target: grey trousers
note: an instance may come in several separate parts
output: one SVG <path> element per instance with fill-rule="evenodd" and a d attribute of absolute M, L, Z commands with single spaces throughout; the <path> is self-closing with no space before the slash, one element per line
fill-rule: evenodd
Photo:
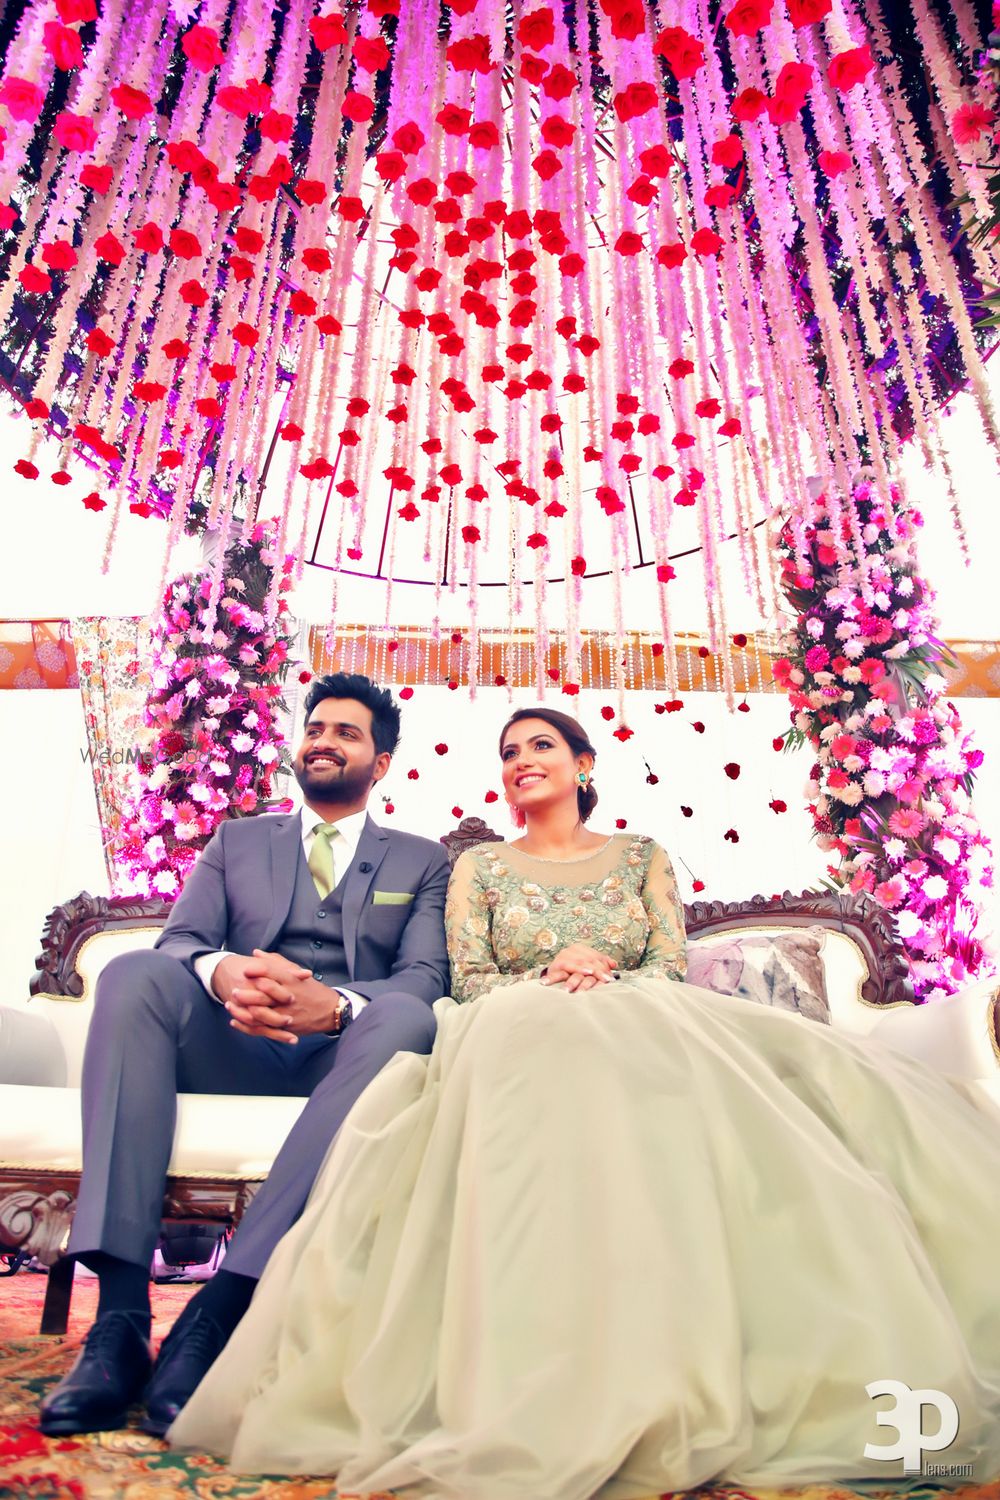
<path fill-rule="evenodd" d="M 121 955 L 109 962 L 99 977 L 83 1066 L 83 1173 L 67 1253 L 83 1257 L 98 1251 L 148 1267 L 158 1238 L 166 1176 L 174 1136 L 177 1092 L 308 1096 L 308 1103 L 279 1151 L 271 1171 L 232 1238 L 225 1265 L 231 1272 L 259 1278 L 277 1241 L 299 1216 L 331 1141 L 362 1090 L 398 1051 L 430 1052 L 435 1032 L 435 1019 L 428 1003 L 403 991 L 384 994 L 366 1007 L 341 1036 L 304 1038 L 294 1046 L 242 1035 L 231 1028 L 227 1012 L 177 958 L 156 949 Z"/>

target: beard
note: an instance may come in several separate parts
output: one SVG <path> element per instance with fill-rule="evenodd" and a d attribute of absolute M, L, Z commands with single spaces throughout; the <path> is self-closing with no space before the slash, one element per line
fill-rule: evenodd
<path fill-rule="evenodd" d="M 293 771 L 304 796 L 308 801 L 323 804 L 347 804 L 359 802 L 367 795 L 375 781 L 374 770 L 375 758 L 365 766 L 335 765 L 328 762 L 314 766 L 297 761 L 293 764 Z"/>

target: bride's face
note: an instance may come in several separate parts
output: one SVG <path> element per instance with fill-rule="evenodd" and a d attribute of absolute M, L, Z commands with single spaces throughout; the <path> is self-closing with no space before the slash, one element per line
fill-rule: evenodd
<path fill-rule="evenodd" d="M 501 752 L 503 784 L 507 798 L 512 806 L 527 813 L 562 799 L 576 799 L 579 771 L 588 768 L 587 757 L 575 757 L 566 739 L 544 720 L 528 718 L 515 722 L 506 734 Z"/>

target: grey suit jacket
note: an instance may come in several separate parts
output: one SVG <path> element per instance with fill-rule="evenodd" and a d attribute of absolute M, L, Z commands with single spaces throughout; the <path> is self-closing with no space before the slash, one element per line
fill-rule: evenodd
<path fill-rule="evenodd" d="M 379 827 L 368 817 L 353 862 L 342 879 L 343 933 L 349 988 L 370 1001 L 389 991 L 405 991 L 431 1003 L 449 991 L 449 970 L 444 928 L 444 904 L 450 869 L 445 849 L 427 839 Z M 257 948 L 273 952 L 289 911 L 301 847 L 301 823 L 298 813 L 280 816 L 266 815 L 222 822 L 192 870 L 155 946 L 179 958 L 191 971 L 198 956 L 224 949 L 247 955 Z M 378 901 L 377 894 L 412 895 L 412 901 Z"/>

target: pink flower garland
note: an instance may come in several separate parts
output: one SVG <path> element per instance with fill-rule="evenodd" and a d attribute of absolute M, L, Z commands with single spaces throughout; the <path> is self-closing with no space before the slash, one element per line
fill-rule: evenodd
<path fill-rule="evenodd" d="M 784 656 L 772 663 L 773 678 L 790 693 L 793 726 L 786 734 L 786 747 L 811 744 L 817 756 L 806 790 L 818 845 L 840 857 L 827 871 L 835 885 L 866 893 L 893 914 L 898 937 L 909 958 L 917 998 L 932 999 L 953 992 L 991 970 L 981 924 L 984 899 L 993 886 L 991 847 L 975 818 L 969 794 L 983 756 L 965 733 L 938 669 L 948 656 L 934 632 L 933 594 L 920 574 L 914 545 L 921 517 L 905 508 L 898 490 L 883 498 L 867 480 L 852 493 L 872 596 L 865 600 L 860 587 L 862 572 L 854 538 L 825 494 L 806 504 L 805 555 L 787 522 L 777 538 L 783 589 L 797 613 Z"/>
<path fill-rule="evenodd" d="M 295 560 L 286 555 L 280 566 L 273 552 L 274 526 L 255 526 L 246 544 L 234 543 L 226 553 L 218 621 L 211 606 L 213 585 L 210 573 L 183 576 L 169 583 L 154 632 L 151 694 L 144 713 L 145 731 L 138 789 L 126 811 L 112 853 L 116 869 L 115 893 L 174 898 L 212 833 L 227 816 L 251 816 L 272 806 L 275 772 L 289 759 L 276 717 L 284 705 L 281 694 L 295 631 L 284 602 Z M 273 574 L 278 574 L 278 613 L 269 621 L 264 609 Z"/>

